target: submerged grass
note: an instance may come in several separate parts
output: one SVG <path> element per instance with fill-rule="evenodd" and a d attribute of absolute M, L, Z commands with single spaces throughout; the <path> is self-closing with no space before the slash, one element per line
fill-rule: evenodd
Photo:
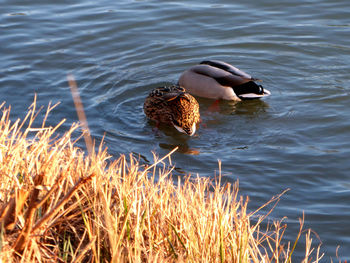
<path fill-rule="evenodd" d="M 62 125 L 63 121 L 54 127 L 46 126 L 46 120 L 49 113 L 55 106 L 49 105 L 42 123 L 37 127 L 33 127 L 37 114 L 35 101 L 31 106 L 23 121 L 10 122 L 10 109 L 1 104 L 2 114 L 0 122 L 0 257 L 3 262 L 204 262 L 293 262 L 293 251 L 301 235 L 305 236 L 305 255 L 301 262 L 319 262 L 321 258 L 319 247 L 312 248 L 311 230 L 303 231 L 303 219 L 300 220 L 300 231 L 296 235 L 296 241 L 289 242 L 282 240 L 287 225 L 282 221 L 269 222 L 267 217 L 279 200 L 283 193 L 274 197 L 261 207 L 270 207 L 270 212 L 263 214 L 261 210 L 248 212 L 248 199 L 238 195 L 238 184 L 221 184 L 220 175 L 215 179 L 186 176 L 174 183 L 172 179 L 171 152 L 160 159 L 154 155 L 154 164 L 144 167 L 131 155 L 127 157 L 123 155 L 113 161 L 102 144 L 98 149 L 92 149 L 89 155 L 84 154 L 83 150 L 75 146 L 72 136 L 79 126 L 75 124 L 63 135 L 57 136 L 57 129 Z"/>

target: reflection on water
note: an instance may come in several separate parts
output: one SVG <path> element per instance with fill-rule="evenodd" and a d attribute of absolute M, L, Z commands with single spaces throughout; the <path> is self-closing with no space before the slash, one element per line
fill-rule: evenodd
<path fill-rule="evenodd" d="M 208 115 L 212 113 L 218 112 L 225 115 L 234 114 L 239 114 L 251 116 L 257 115 L 268 112 L 269 105 L 265 101 L 260 99 L 254 100 L 237 101 L 233 101 L 219 100 L 217 103 L 212 100 L 197 99 L 200 103 L 201 109 L 201 114 Z"/>
<path fill-rule="evenodd" d="M 192 148 L 191 150 L 186 142 L 184 142 L 180 144 L 170 144 L 160 143 L 159 146 L 161 148 L 171 150 L 177 147 L 178 147 L 177 153 L 178 152 L 184 154 L 195 155 L 199 155 L 200 153 L 200 151 L 196 149 Z"/>
<path fill-rule="evenodd" d="M 245 115 L 253 117 L 254 116 L 258 117 L 258 116 L 262 114 L 266 114 L 269 110 L 269 104 L 262 100 L 249 100 L 251 101 L 247 101 L 241 102 L 236 104 L 234 110 L 231 114 Z"/>
<path fill-rule="evenodd" d="M 156 126 L 154 121 L 148 120 L 148 124 L 152 127 L 153 135 L 154 140 L 159 140 L 164 139 L 168 142 L 159 143 L 159 147 L 162 149 L 165 149 L 170 151 L 177 147 L 178 147 L 177 152 L 179 153 L 193 155 L 197 155 L 200 153 L 199 149 L 190 148 L 187 142 L 189 140 L 193 137 L 198 137 L 198 124 L 196 134 L 192 135 L 191 137 L 185 134 L 179 132 L 173 127 L 168 126 L 163 124 Z"/>

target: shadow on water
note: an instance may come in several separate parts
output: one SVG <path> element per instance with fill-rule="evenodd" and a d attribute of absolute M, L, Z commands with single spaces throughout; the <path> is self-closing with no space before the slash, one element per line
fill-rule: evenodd
<path fill-rule="evenodd" d="M 244 101 L 236 103 L 229 102 L 223 105 L 222 108 L 221 112 L 224 114 L 235 114 L 239 115 L 256 116 L 266 113 L 269 107 L 268 103 L 262 100 L 246 100 L 248 101 Z"/>
<path fill-rule="evenodd" d="M 162 139 L 166 141 L 164 142 L 160 142 L 159 145 L 160 148 L 168 150 L 172 150 L 177 147 L 178 147 L 177 153 L 193 155 L 199 155 L 201 150 L 197 149 L 191 148 L 188 143 L 189 139 L 198 137 L 197 133 L 191 137 L 185 134 L 183 134 L 177 131 L 174 127 L 170 127 L 166 125 L 162 124 L 157 127 L 153 121 L 149 120 L 148 123 L 152 128 L 152 130 L 154 134 L 155 139 Z M 198 124 L 197 126 L 197 132 L 198 130 Z"/>
<path fill-rule="evenodd" d="M 196 98 L 200 104 L 201 112 L 203 114 L 207 114 L 211 112 L 217 112 L 224 115 L 237 114 L 241 115 L 254 116 L 258 115 L 262 113 L 266 113 L 268 108 L 269 108 L 269 104 L 264 101 L 260 99 L 240 101 L 232 101 L 220 100 L 216 105 L 214 100 L 201 98 Z"/>
<path fill-rule="evenodd" d="M 188 147 L 190 146 L 185 142 L 181 144 L 171 144 L 161 143 L 160 142 L 159 147 L 164 149 L 171 150 L 175 148 L 175 147 L 179 147 L 178 148 L 177 152 L 184 154 L 194 155 L 198 155 L 200 154 L 200 150 L 198 149 Z"/>

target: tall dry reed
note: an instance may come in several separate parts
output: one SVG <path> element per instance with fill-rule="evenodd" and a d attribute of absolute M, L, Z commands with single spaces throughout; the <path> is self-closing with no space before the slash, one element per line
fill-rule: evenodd
<path fill-rule="evenodd" d="M 84 154 L 83 150 L 75 146 L 72 136 L 79 126 L 75 123 L 64 135 L 58 135 L 57 131 L 64 121 L 53 127 L 47 126 L 46 121 L 50 112 L 56 105 L 48 107 L 42 123 L 35 127 L 35 119 L 37 115 L 35 100 L 23 121 L 10 121 L 10 109 L 1 104 L 2 114 L 0 125 L 0 217 L 1 230 L 0 237 L 1 261 L 6 262 L 182 262 L 293 262 L 294 247 L 303 234 L 306 241 L 304 262 L 318 262 L 322 257 L 318 248 L 313 248 L 310 230 L 303 232 L 303 219 L 300 220 L 300 231 L 296 235 L 296 240 L 290 243 L 282 239 L 287 225 L 282 221 L 268 222 L 268 212 L 263 215 L 262 210 L 249 212 L 247 206 L 248 200 L 238 195 L 238 184 L 221 184 L 219 175 L 215 180 L 198 177 L 186 177 L 174 183 L 172 179 L 171 153 L 160 159 L 155 156 L 154 164 L 143 166 L 131 155 L 127 157 L 123 155 L 113 161 L 102 144 L 98 149 L 92 149 L 89 155 Z M 263 206 L 273 207 L 277 204 L 280 194 Z"/>

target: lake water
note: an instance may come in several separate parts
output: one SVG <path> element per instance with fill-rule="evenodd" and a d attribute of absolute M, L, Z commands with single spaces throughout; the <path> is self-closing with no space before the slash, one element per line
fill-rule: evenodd
<path fill-rule="evenodd" d="M 290 188 L 269 218 L 276 219 L 287 216 L 288 229 L 286 237 L 293 241 L 299 228 L 298 219 L 305 211 L 305 225 L 317 232 L 323 243 L 321 251 L 326 254 L 325 262 L 335 259 L 336 247 L 340 245 L 339 254 L 343 260 L 350 258 L 350 73 L 350 4 L 348 0 L 323 0 L 281 1 L 271 0 L 251 1 L 197 1 L 193 0 L 173 1 L 130 1 L 116 0 L 86 1 L 47 1 L 4 0 L 0 5 L 0 98 L 12 106 L 12 118 L 24 117 L 26 109 L 33 101 L 34 93 L 38 93 L 38 105 L 46 105 L 50 101 L 62 103 L 52 113 L 49 121 L 52 126 L 64 118 L 68 118 L 63 128 L 68 128 L 77 118 L 66 77 L 71 72 L 77 80 L 92 134 L 99 142 L 104 135 L 110 153 L 117 157 L 121 153 L 140 155 L 142 162 L 152 161 L 152 150 L 162 157 L 177 145 L 180 150 L 171 156 L 178 174 L 190 173 L 212 178 L 218 169 L 218 159 L 222 161 L 224 181 L 233 182 L 239 179 L 241 194 L 250 196 L 250 210 L 255 209 L 283 190 Z M 162 129 L 157 133 L 142 112 L 143 102 L 150 89 L 166 84 L 176 83 L 182 71 L 204 59 L 217 59 L 229 62 L 263 81 L 263 86 L 273 92 L 271 96 L 263 100 L 235 103 L 222 101 L 218 113 L 207 110 L 213 101 L 199 99 L 203 124 L 194 137 L 186 137 L 171 129 Z M 297 254 L 302 255 L 304 248 L 298 248 Z"/>

